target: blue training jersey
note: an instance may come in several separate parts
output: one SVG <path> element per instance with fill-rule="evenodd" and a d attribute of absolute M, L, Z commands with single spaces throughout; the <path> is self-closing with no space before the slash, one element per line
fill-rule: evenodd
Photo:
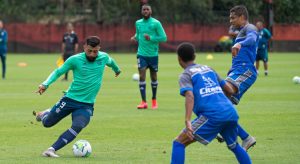
<path fill-rule="evenodd" d="M 207 66 L 203 65 L 194 64 L 187 67 L 184 71 L 180 76 L 179 82 L 180 88 L 180 94 L 183 95 L 187 91 L 192 91 L 194 95 L 194 107 L 193 112 L 198 116 L 203 115 L 210 119 L 218 121 L 238 120 L 238 115 L 234 107 L 227 97 L 224 94 L 220 85 L 221 80 L 214 70 Z"/>
<path fill-rule="evenodd" d="M 253 70 L 255 70 L 254 63 L 256 58 L 258 43 L 258 35 L 256 26 L 253 25 L 248 23 L 243 27 L 242 27 L 237 36 L 235 40 L 235 43 L 239 43 L 241 44 L 241 48 L 238 53 L 237 56 L 233 57 L 232 61 L 232 65 L 231 70 L 232 70 L 238 67 L 245 67 L 245 66 Z"/>

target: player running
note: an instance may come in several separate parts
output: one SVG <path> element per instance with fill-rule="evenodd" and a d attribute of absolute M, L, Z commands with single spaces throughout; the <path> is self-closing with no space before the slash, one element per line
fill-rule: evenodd
<path fill-rule="evenodd" d="M 236 142 L 237 138 L 238 114 L 231 102 L 223 93 L 222 88 L 227 92 L 232 92 L 231 87 L 229 87 L 229 83 L 224 80 L 220 79 L 216 72 L 206 65 L 201 65 L 194 63 L 195 57 L 195 49 L 193 45 L 189 43 L 182 43 L 177 50 L 179 64 L 184 70 L 179 79 L 180 89 L 180 94 L 185 97 L 185 123 L 186 127 L 173 142 L 171 164 L 183 164 L 185 160 L 185 148 L 190 144 L 197 141 L 205 145 L 209 144 L 216 136 L 219 132 L 226 142 L 227 146 L 235 155 L 239 163 L 246 164 L 252 163 L 251 162 L 250 158 L 245 150 Z M 193 111 L 197 117 L 191 123 L 191 117 Z"/>
<path fill-rule="evenodd" d="M 120 69 L 117 64 L 107 53 L 100 51 L 100 39 L 96 36 L 91 36 L 86 39 L 84 47 L 84 52 L 72 56 L 59 68 L 53 71 L 47 79 L 39 86 L 38 93 L 43 94 L 49 86 L 67 71 L 72 70 L 74 75 L 71 85 L 66 93 L 51 109 L 41 112 L 35 113 L 37 121 L 41 121 L 44 127 L 51 127 L 70 114 L 72 114 L 72 126 L 62 134 L 52 146 L 42 153 L 43 156 L 50 157 L 59 157 L 56 152 L 74 139 L 81 131 L 84 128 L 89 124 L 90 118 L 93 114 L 95 98 L 101 87 L 103 75 L 106 66 L 111 67 L 114 72 L 116 77 L 121 73 Z"/>
<path fill-rule="evenodd" d="M 137 107 L 139 109 L 147 109 L 148 105 L 146 99 L 146 81 L 145 83 L 146 75 L 146 71 L 148 67 L 150 70 L 152 93 L 152 109 L 157 109 L 158 105 L 156 96 L 158 84 L 157 78 L 158 66 L 158 58 L 159 42 L 167 42 L 167 37 L 165 32 L 160 22 L 156 19 L 150 16 L 152 13 L 151 6 L 147 4 L 142 6 L 142 12 L 143 18 L 136 21 L 135 25 L 136 29 L 136 33 L 130 40 L 138 42 L 137 60 L 140 79 L 139 80 L 139 87 L 141 95 L 142 101 Z"/>

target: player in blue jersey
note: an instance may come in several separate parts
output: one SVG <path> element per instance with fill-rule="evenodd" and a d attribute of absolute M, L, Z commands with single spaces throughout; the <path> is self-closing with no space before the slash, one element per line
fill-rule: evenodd
<path fill-rule="evenodd" d="M 264 65 L 264 73 L 266 77 L 268 74 L 268 43 L 272 35 L 271 34 L 268 29 L 264 28 L 263 23 L 260 21 L 259 20 L 256 24 L 257 30 L 258 28 L 259 37 L 259 41 L 257 53 L 256 60 L 256 68 L 258 73 L 259 67 L 259 61 L 262 60 Z"/>
<path fill-rule="evenodd" d="M 2 79 L 5 79 L 6 71 L 6 62 L 7 46 L 8 36 L 7 32 L 3 27 L 3 23 L 0 19 L 0 56 L 2 64 Z"/>
<path fill-rule="evenodd" d="M 205 145 L 209 144 L 216 136 L 219 132 L 226 142 L 227 146 L 235 155 L 239 163 L 247 164 L 251 162 L 250 158 L 246 151 L 237 143 L 237 138 L 238 114 L 230 100 L 225 96 L 224 92 L 232 93 L 233 91 L 228 82 L 221 79 L 214 70 L 207 66 L 194 63 L 195 57 L 195 49 L 193 45 L 189 43 L 183 43 L 177 48 L 178 60 L 180 65 L 184 70 L 179 79 L 180 89 L 180 94 L 185 97 L 185 128 L 173 142 L 171 164 L 183 164 L 185 160 L 185 148 L 190 144 L 197 141 Z M 192 111 L 197 117 L 191 122 Z"/>
<path fill-rule="evenodd" d="M 248 22 L 248 12 L 245 6 L 240 5 L 233 7 L 230 11 L 230 24 L 239 31 L 239 32 L 234 42 L 234 46 L 232 48 L 232 65 L 229 71 L 227 76 L 226 81 L 229 82 L 230 86 L 234 92 L 231 94 L 227 94 L 228 98 L 230 99 L 233 104 L 237 105 L 239 102 L 242 96 L 253 84 L 256 81 L 257 75 L 256 69 L 254 65 L 258 43 L 258 35 L 256 27 Z M 242 127 L 238 125 L 238 133 L 239 137 L 243 140 L 242 146 L 246 151 L 251 147 L 256 144 L 255 138 L 249 135 Z"/>

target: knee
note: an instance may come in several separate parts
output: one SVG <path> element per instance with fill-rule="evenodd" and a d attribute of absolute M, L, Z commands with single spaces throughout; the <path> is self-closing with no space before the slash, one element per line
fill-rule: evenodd
<path fill-rule="evenodd" d="M 73 121 L 72 128 L 72 129 L 76 131 L 78 133 L 84 128 L 88 125 L 89 122 L 87 121 L 75 121 L 74 123 Z"/>
<path fill-rule="evenodd" d="M 42 121 L 44 127 L 47 128 L 49 128 L 53 126 L 55 124 L 51 122 L 46 119 L 44 121 L 43 119 L 43 123 Z"/>

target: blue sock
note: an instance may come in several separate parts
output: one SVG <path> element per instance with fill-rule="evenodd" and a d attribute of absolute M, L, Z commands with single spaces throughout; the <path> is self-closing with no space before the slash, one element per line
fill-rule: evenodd
<path fill-rule="evenodd" d="M 142 100 L 146 102 L 146 82 L 144 81 L 140 81 L 139 83 L 139 87 L 142 99 Z"/>
<path fill-rule="evenodd" d="M 238 136 L 243 140 L 245 140 L 249 135 L 238 123 Z"/>
<path fill-rule="evenodd" d="M 238 144 L 237 143 L 234 149 L 230 149 L 235 155 L 237 159 L 240 164 L 250 164 L 252 163 L 250 158 L 246 151 Z"/>
<path fill-rule="evenodd" d="M 66 130 L 58 139 L 52 146 L 55 150 L 56 151 L 60 149 L 75 139 L 78 133 L 74 130 L 71 128 L 67 130 Z"/>
<path fill-rule="evenodd" d="M 184 164 L 185 158 L 185 145 L 182 144 L 176 141 L 173 141 L 172 154 L 171 160 L 171 164 Z"/>
<path fill-rule="evenodd" d="M 158 82 L 156 81 L 152 82 L 154 81 L 151 82 L 152 90 L 152 99 L 156 99 L 156 97 Z"/>

